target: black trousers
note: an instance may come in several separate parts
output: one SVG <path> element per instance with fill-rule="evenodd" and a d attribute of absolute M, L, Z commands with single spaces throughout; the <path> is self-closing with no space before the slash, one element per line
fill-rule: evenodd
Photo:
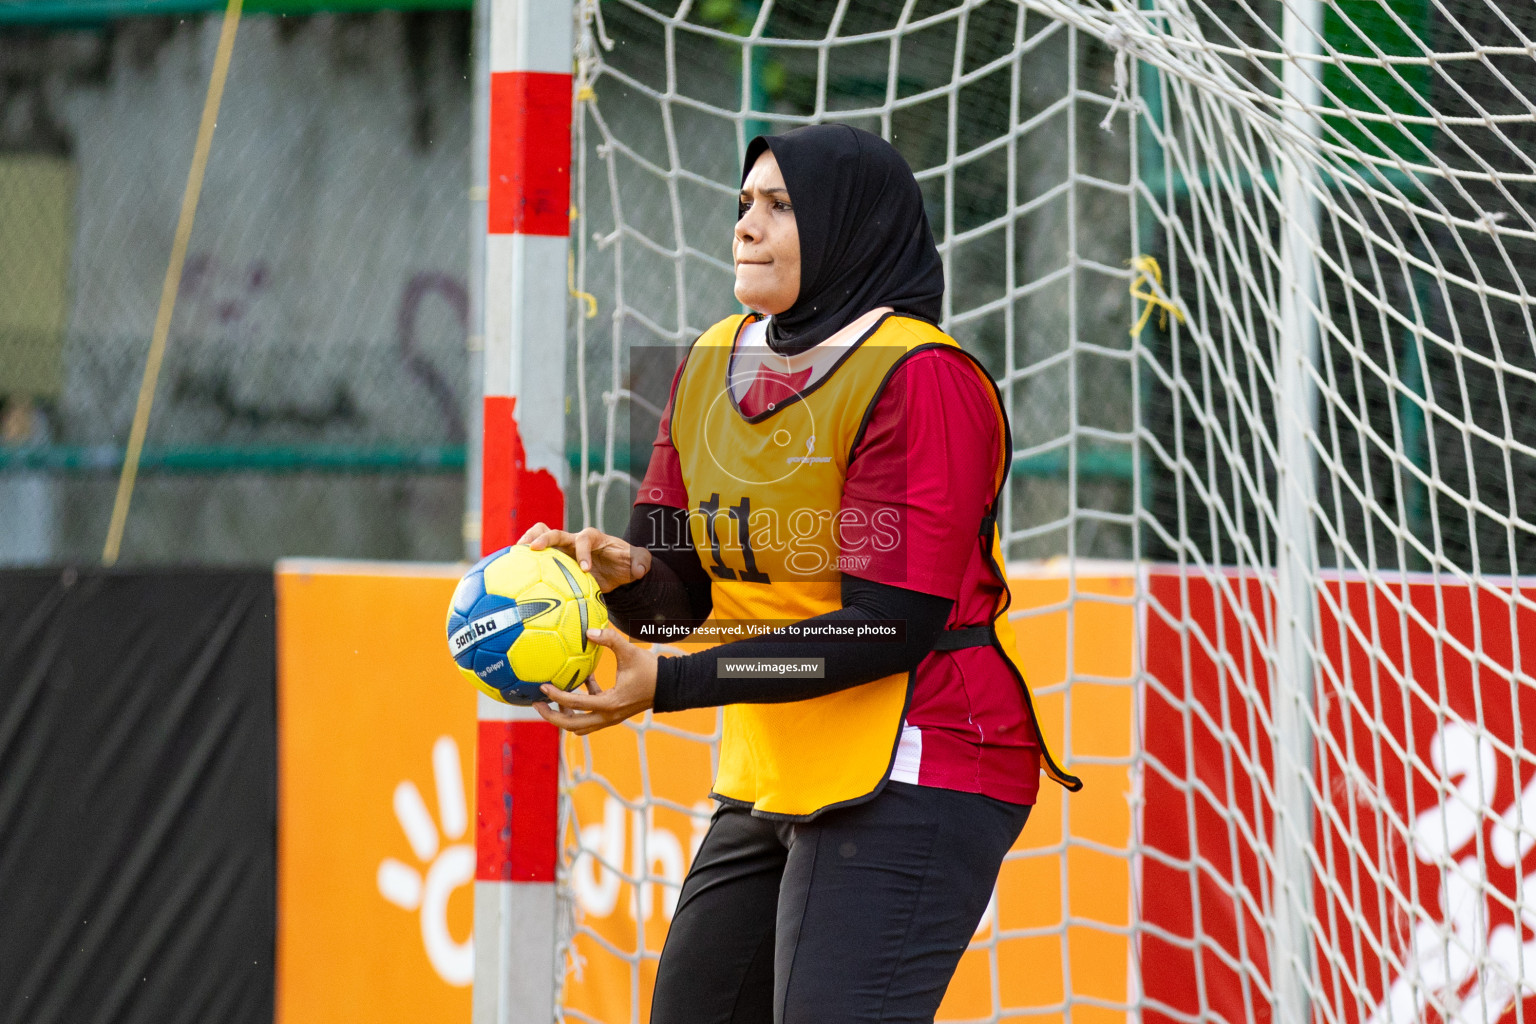
<path fill-rule="evenodd" d="M 931 1023 L 953 973 L 989 901 L 1003 857 L 1021 832 L 1031 809 L 974 794 L 891 782 L 872 800 L 800 823 L 770 822 L 731 805 L 719 808 L 683 887 L 659 965 L 650 1024 L 862 1024 L 878 1022 Z"/>

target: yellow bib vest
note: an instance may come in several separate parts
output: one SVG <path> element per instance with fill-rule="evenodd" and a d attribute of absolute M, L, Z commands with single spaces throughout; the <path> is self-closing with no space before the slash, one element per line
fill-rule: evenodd
<path fill-rule="evenodd" d="M 754 317 L 734 316 L 710 328 L 692 347 L 674 395 L 670 431 L 692 507 L 689 518 L 693 544 L 712 579 L 713 619 L 720 622 L 784 624 L 841 608 L 839 565 L 843 565 L 837 522 L 850 456 L 882 388 L 899 364 L 915 350 L 942 345 L 961 351 L 955 341 L 927 322 L 890 314 L 845 353 L 831 370 L 796 394 L 750 418 L 742 414 L 731 391 L 732 358 L 740 332 Z M 727 705 L 713 795 L 770 818 L 805 819 L 832 807 L 860 802 L 879 792 L 889 774 L 912 689 L 912 673 L 886 677 L 831 694 L 791 703 Z M 1024 685 L 1006 616 L 1006 595 L 986 636 L 961 646 L 998 645 Z M 1074 792 L 1082 784 L 1056 767 L 1041 737 L 1040 747 L 1047 774 Z M 1001 580 L 999 539 L 989 508 L 983 538 Z M 1006 416 L 987 371 L 971 360 L 991 391 L 1007 437 Z M 995 483 L 1000 490 L 1011 452 L 1001 452 Z"/>

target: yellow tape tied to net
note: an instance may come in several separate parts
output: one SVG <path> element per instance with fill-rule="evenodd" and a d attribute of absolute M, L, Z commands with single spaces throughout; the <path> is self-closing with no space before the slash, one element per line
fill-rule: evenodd
<path fill-rule="evenodd" d="M 1137 257 L 1130 264 L 1134 274 L 1128 287 L 1132 298 L 1146 302 L 1139 318 L 1129 332 L 1132 338 L 1138 337 L 1148 322 L 1155 307 L 1160 311 L 1159 327 L 1166 329 L 1170 310 L 1181 324 L 1187 322 L 1182 310 L 1162 293 L 1162 274 L 1160 266 L 1154 257 L 1145 254 Z"/>

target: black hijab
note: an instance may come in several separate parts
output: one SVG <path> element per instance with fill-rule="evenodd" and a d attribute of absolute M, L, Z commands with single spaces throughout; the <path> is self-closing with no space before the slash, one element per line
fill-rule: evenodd
<path fill-rule="evenodd" d="M 883 305 L 936 322 L 940 315 L 944 284 L 943 271 L 915 176 L 897 150 L 875 134 L 840 123 L 800 127 L 782 135 L 755 137 L 746 149 L 742 181 L 765 149 L 774 152 L 794 208 L 800 246 L 801 274 L 799 296 L 789 309 L 771 318 L 768 328 L 769 347 L 782 354 L 802 351 L 820 342 L 862 314 Z"/>

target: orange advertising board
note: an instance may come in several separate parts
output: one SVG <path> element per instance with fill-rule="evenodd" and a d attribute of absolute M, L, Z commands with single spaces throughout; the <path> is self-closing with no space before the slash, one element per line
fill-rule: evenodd
<path fill-rule="evenodd" d="M 1134 580 L 1129 568 L 1071 582 L 1056 573 L 1014 574 L 1011 582 L 1017 639 L 1046 732 L 1086 788 L 1070 798 L 1057 786 L 1042 782 L 1040 801 L 1001 875 L 998 893 L 958 971 L 939 1013 L 939 1021 L 988 1019 L 1000 1008 L 1036 1008 L 1036 1020 L 1060 1019 L 1066 991 L 1123 1006 L 1128 1000 L 1130 949 L 1134 623 Z M 564 749 L 574 810 L 565 839 L 569 850 L 579 837 L 583 852 L 567 869 L 578 923 L 565 994 L 566 1006 L 596 1021 L 646 1020 L 657 961 L 680 884 L 707 825 L 712 764 L 708 740 L 718 735 L 718 711 L 699 710 L 654 718 L 644 731 L 628 724 L 584 739 L 567 738 Z M 1072 1009 L 1074 1019 L 1124 1021 L 1125 1011 L 1078 1003 Z M 1069 733 L 1065 683 L 1071 678 Z M 630 1000 L 642 1000 L 636 1018 Z"/>
<path fill-rule="evenodd" d="M 280 726 L 278 1024 L 346 1021 L 470 1021 L 475 694 L 450 665 L 443 639 L 444 613 L 461 568 L 306 562 L 283 562 L 277 578 Z M 1070 797 L 1049 782 L 1000 879 L 999 890 L 940 1008 L 939 1021 L 987 1019 L 999 1008 L 1030 1008 L 1033 1020 L 1060 1020 L 1066 992 L 1093 999 L 1072 1005 L 1073 1019 L 1122 1022 L 1130 992 L 1130 946 L 1134 628 L 1133 579 L 1129 568 L 1069 581 L 1050 571 L 1012 574 L 1016 636 L 1048 737 L 1086 787 Z M 707 823 L 718 711 L 699 709 L 564 741 L 570 804 L 565 847 L 587 851 L 562 867 L 577 923 L 563 995 L 572 1018 L 618 1023 L 648 1018 L 651 985 L 677 893 Z M 611 659 L 603 660 L 598 679 L 611 679 Z"/>
<path fill-rule="evenodd" d="M 293 561 L 279 564 L 278 575 L 279 875 L 276 1021 L 280 1024 L 318 1024 L 335 1021 L 469 1021 L 472 972 L 475 693 L 455 671 L 443 641 L 446 608 L 463 567 Z"/>
<path fill-rule="evenodd" d="M 1134 715 L 1134 579 L 1128 566 L 1123 574 L 1066 579 L 1051 572 L 1010 575 L 1015 637 L 1046 735 L 1085 788 L 1074 795 L 1043 779 L 1033 815 L 1000 874 L 995 907 L 984 920 L 949 989 L 937 1019 L 943 1021 L 986 1019 L 1001 1009 L 1030 1009 L 1034 1021 L 1065 1020 L 1060 1004 L 1073 995 L 1072 1021 L 1123 1024 L 1130 997 L 1133 785 L 1131 767 Z M 995 969 L 997 1003 L 991 994 Z M 1109 1006 L 1080 1001 L 1085 996 Z"/>

